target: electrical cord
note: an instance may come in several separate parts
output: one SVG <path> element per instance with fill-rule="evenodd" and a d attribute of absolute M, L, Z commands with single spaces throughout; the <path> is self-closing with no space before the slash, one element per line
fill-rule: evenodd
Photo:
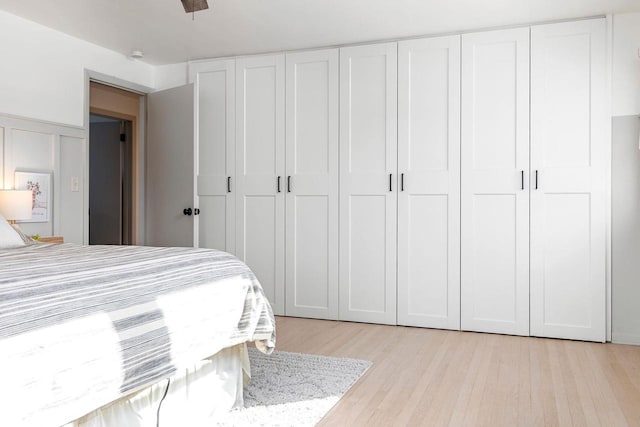
<path fill-rule="evenodd" d="M 156 427 L 159 427 L 160 425 L 160 412 L 162 404 L 168 393 L 168 391 L 170 383 L 170 378 L 168 378 L 167 381 L 167 385 L 165 389 L 164 393 L 159 403 L 157 411 L 157 418 Z"/>

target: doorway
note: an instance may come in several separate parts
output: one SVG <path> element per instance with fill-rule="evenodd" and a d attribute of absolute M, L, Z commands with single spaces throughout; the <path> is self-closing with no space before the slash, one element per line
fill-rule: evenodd
<path fill-rule="evenodd" d="M 132 217 L 131 213 L 132 177 L 132 137 L 133 125 L 131 121 L 97 114 L 90 114 L 89 177 L 89 245 L 105 244 L 118 245 L 127 245 L 132 243 Z"/>
<path fill-rule="evenodd" d="M 141 163 L 142 122 L 145 95 L 94 81 L 89 82 L 89 154 L 88 158 L 89 170 L 89 220 L 88 241 L 90 245 L 101 244 L 124 245 L 140 244 L 141 187 L 144 182 L 141 175 L 144 169 Z"/>

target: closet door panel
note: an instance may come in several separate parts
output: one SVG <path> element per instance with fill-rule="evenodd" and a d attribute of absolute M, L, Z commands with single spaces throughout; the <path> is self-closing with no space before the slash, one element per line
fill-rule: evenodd
<path fill-rule="evenodd" d="M 288 54 L 286 58 L 287 71 L 286 76 L 287 93 L 286 112 L 286 158 L 287 180 L 286 187 L 286 315 L 331 319 L 337 319 L 338 309 L 338 61 L 338 49 Z"/>
<path fill-rule="evenodd" d="M 195 63 L 190 65 L 190 81 L 196 83 L 198 112 L 196 121 L 197 139 L 197 191 L 200 213 L 198 224 L 199 247 L 218 249 L 235 254 L 235 192 L 231 191 L 231 184 L 235 185 L 235 59 Z"/>
<path fill-rule="evenodd" d="M 274 196 L 258 195 L 245 195 L 242 210 L 244 214 L 242 227 L 244 239 L 239 248 L 242 248 L 242 259 L 253 271 L 263 287 L 267 297 L 270 302 L 278 301 L 278 282 L 281 278 L 280 264 L 282 261 L 277 250 L 278 238 L 278 233 L 283 231 L 279 225 L 278 215 L 283 213 L 278 211 L 278 198 Z"/>
<path fill-rule="evenodd" d="M 529 152 L 529 29 L 523 28 L 462 35 L 462 106 L 461 261 L 461 327 L 465 330 L 525 335 L 529 334 L 529 212 L 528 174 Z"/>
<path fill-rule="evenodd" d="M 285 303 L 284 286 L 284 202 L 284 165 L 285 131 L 284 127 L 285 63 L 283 54 L 242 58 L 236 60 L 236 205 L 237 212 L 236 255 L 254 271 L 274 309 L 274 314 L 284 314 Z"/>
<path fill-rule="evenodd" d="M 405 325 L 456 329 L 459 322 L 459 315 L 449 295 L 448 219 L 449 215 L 449 197 L 445 195 L 416 195 L 408 197 L 406 208 L 407 216 L 400 214 L 399 244 L 404 246 L 402 251 L 399 250 L 398 269 L 407 268 L 399 274 L 399 303 L 398 324 Z M 422 322 L 411 317 L 429 317 Z"/>
<path fill-rule="evenodd" d="M 460 84 L 460 36 L 444 37 L 399 42 L 398 145 L 398 172 L 401 178 L 398 191 L 398 323 L 404 325 L 456 329 L 460 327 Z"/>
<path fill-rule="evenodd" d="M 374 321 L 373 318 L 380 318 L 382 324 L 387 320 L 385 315 L 388 310 L 387 287 L 390 287 L 386 272 L 389 257 L 386 248 L 386 243 L 389 226 L 387 222 L 387 203 L 385 195 L 354 195 L 350 197 L 348 208 L 353 219 L 349 230 L 350 245 L 349 258 L 350 278 L 347 297 L 348 306 L 344 309 L 349 313 L 343 313 L 342 320 Z M 389 318 L 388 323 L 395 323 L 393 319 Z"/>
<path fill-rule="evenodd" d="M 222 250 L 230 253 L 234 253 L 235 242 L 231 239 L 229 239 L 227 227 L 232 222 L 235 226 L 235 218 L 231 219 L 226 212 L 231 211 L 235 211 L 235 203 L 228 203 L 228 197 L 224 195 L 211 195 L 210 192 L 204 194 L 198 193 L 199 200 L 200 218 L 198 226 L 198 230 L 199 242 L 198 247 L 203 248 L 209 248 Z M 199 189 L 202 187 L 199 180 Z M 235 229 L 232 233 L 235 234 Z"/>
<path fill-rule="evenodd" d="M 287 230 L 291 230 L 287 235 L 287 303 L 286 315 L 330 319 L 336 319 L 337 309 L 337 280 L 331 280 L 330 273 L 337 274 L 337 263 L 331 263 L 333 257 L 337 257 L 337 252 L 329 248 L 330 218 L 329 200 L 327 196 L 304 196 L 296 196 L 296 200 L 287 204 Z"/>
<path fill-rule="evenodd" d="M 605 101 L 605 19 L 597 19 L 532 27 L 531 99 L 532 103 L 531 164 L 533 186 L 531 192 L 531 237 L 532 241 L 531 290 L 531 335 L 598 341 L 605 341 L 606 190 L 605 185 L 606 157 L 605 114 L 603 108 Z"/>
<path fill-rule="evenodd" d="M 472 273 L 473 281 L 469 289 L 464 289 L 463 329 L 510 333 L 517 333 L 518 309 L 518 258 L 517 247 L 519 231 L 523 232 L 527 224 L 518 224 L 518 200 L 514 194 L 483 194 L 472 197 L 471 207 L 474 217 L 470 225 L 471 229 L 465 237 L 473 241 L 470 252 L 466 255 L 473 258 Z M 490 330 L 489 322 L 497 322 L 496 330 Z M 521 333 L 528 334 L 528 321 Z M 504 326 L 505 331 L 497 329 Z M 522 292 L 527 291 L 523 286 Z M 476 330 L 475 321 L 478 325 Z"/>
<path fill-rule="evenodd" d="M 340 269 L 339 277 L 340 301 L 339 319 L 348 320 L 392 324 L 396 324 L 396 287 L 397 127 L 397 45 L 393 43 L 344 48 L 340 50 Z"/>

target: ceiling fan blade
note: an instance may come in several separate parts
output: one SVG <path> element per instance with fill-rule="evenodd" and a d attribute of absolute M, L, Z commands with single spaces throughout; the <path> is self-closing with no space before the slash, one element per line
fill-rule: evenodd
<path fill-rule="evenodd" d="M 202 10 L 204 10 L 209 8 L 207 1 L 208 0 L 181 0 L 182 3 L 185 10 L 185 12 L 190 13 Z"/>

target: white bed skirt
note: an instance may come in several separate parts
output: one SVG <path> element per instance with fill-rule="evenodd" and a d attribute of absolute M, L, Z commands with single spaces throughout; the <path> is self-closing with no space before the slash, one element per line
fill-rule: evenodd
<path fill-rule="evenodd" d="M 250 376 L 249 359 L 245 343 L 221 350 L 214 356 L 194 364 L 192 368 L 171 376 L 169 389 L 160 409 L 160 426 L 165 427 L 189 426 L 193 427 L 214 425 L 216 418 L 234 408 L 243 405 L 243 384 Z M 167 387 L 167 379 L 96 410 L 63 427 L 109 427 L 116 426 L 139 427 L 155 427 L 158 407 Z"/>

